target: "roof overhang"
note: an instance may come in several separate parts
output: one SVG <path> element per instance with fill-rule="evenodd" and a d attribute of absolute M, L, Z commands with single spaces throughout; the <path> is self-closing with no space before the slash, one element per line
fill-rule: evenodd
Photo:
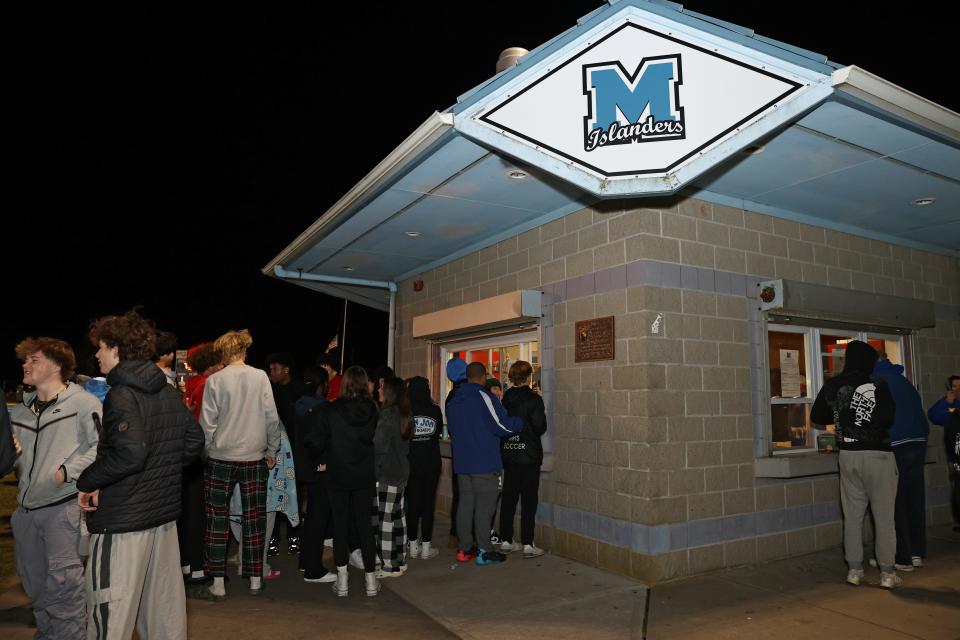
<path fill-rule="evenodd" d="M 264 268 L 263 273 L 384 310 L 389 301 L 387 289 L 362 285 L 357 281 L 396 282 L 543 225 L 609 197 L 638 198 L 668 192 L 954 256 L 960 246 L 960 116 L 858 68 L 835 65 L 822 56 L 763 38 L 749 30 L 663 4 L 625 0 L 586 15 L 576 27 L 529 53 L 517 65 L 463 95 L 449 111 L 434 114 Z M 584 120 L 597 103 L 583 94 L 583 69 L 599 62 L 583 55 L 596 51 L 599 39 L 628 30 L 643 31 L 645 46 L 664 45 L 623 60 L 608 79 L 643 78 L 643 58 L 672 57 L 678 40 L 749 68 L 746 80 L 759 68 L 800 86 L 786 98 L 745 120 L 664 172 L 601 177 L 593 170 L 491 124 L 498 110 L 522 91 L 530 93 L 560 77 L 561 68 L 579 68 L 579 91 L 569 95 L 573 105 L 548 112 L 564 113 L 572 135 L 588 135 Z M 692 52 L 679 48 L 680 60 L 689 60 L 679 91 L 686 125 L 697 127 L 698 110 L 686 98 L 695 96 Z M 621 145 L 641 155 L 671 141 L 649 141 Z M 919 207 L 913 202 L 931 197 L 935 204 Z M 660 69 L 668 81 L 674 67 Z M 520 270 L 539 266 L 514 264 Z"/>

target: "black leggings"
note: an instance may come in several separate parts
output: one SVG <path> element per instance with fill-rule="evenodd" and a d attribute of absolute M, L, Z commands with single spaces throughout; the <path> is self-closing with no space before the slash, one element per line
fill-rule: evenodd
<path fill-rule="evenodd" d="M 440 468 L 420 474 L 411 470 L 406 490 L 407 506 L 407 532 L 409 540 L 414 541 L 419 538 L 424 542 L 431 542 L 434 525 L 434 517 L 437 487 L 440 475 Z"/>
<path fill-rule="evenodd" d="M 321 577 L 327 572 L 322 562 L 324 547 L 324 542 L 332 517 L 331 507 L 327 489 L 325 484 L 317 483 L 306 484 L 307 492 L 307 497 L 304 532 L 302 541 L 299 564 L 304 571 L 304 577 L 313 579 Z"/>
<path fill-rule="evenodd" d="M 180 553 L 180 564 L 184 566 L 189 565 L 191 571 L 200 571 L 204 569 L 204 538 L 206 527 L 206 518 L 204 504 L 203 463 L 198 461 L 184 469 L 182 485 L 182 512 L 177 524 L 177 528 Z"/>
<path fill-rule="evenodd" d="M 337 567 L 347 566 L 351 549 L 349 534 L 351 521 L 355 524 L 366 573 L 375 571 L 376 544 L 371 519 L 371 512 L 375 494 L 375 487 L 361 490 L 327 489 L 333 513 L 334 523 L 334 554 Z"/>
<path fill-rule="evenodd" d="M 513 538 L 513 522 L 518 498 L 522 500 L 521 507 L 521 543 L 525 545 L 533 544 L 536 514 L 538 503 L 538 493 L 540 478 L 540 465 L 531 464 L 505 466 L 503 484 L 500 520 L 500 536 L 502 540 L 510 542 Z"/>

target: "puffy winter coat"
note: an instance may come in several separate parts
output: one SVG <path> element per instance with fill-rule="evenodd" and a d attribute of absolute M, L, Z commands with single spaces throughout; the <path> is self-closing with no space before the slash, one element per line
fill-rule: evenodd
<path fill-rule="evenodd" d="M 144 530 L 177 520 L 181 513 L 183 467 L 193 462 L 203 450 L 204 436 L 200 426 L 183 403 L 179 392 L 168 385 L 164 373 L 149 361 L 123 360 L 109 372 L 107 380 L 111 387 L 104 404 L 104 417 L 96 459 L 77 479 L 77 487 L 84 492 L 99 490 L 99 507 L 88 516 L 88 530 L 97 533 L 118 533 Z"/>

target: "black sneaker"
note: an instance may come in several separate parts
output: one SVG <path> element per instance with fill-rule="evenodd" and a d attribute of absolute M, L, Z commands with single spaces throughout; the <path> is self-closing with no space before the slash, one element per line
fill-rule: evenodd
<path fill-rule="evenodd" d="M 288 539 L 288 555 L 295 555 L 299 553 L 300 547 L 300 538 L 295 536 Z"/>
<path fill-rule="evenodd" d="M 486 565 L 500 563 L 506 561 L 507 557 L 505 554 L 495 551 L 483 551 L 476 557 L 475 562 L 478 565 Z"/>
<path fill-rule="evenodd" d="M 278 539 L 275 537 L 271 537 L 268 544 L 268 556 L 272 557 L 279 555 Z"/>

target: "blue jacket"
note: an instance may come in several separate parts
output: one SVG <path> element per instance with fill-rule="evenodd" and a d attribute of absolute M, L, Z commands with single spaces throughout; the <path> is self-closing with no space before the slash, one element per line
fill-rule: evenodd
<path fill-rule="evenodd" d="M 500 445 L 501 438 L 509 437 L 523 428 L 523 418 L 509 416 L 498 399 L 491 394 L 481 385 L 474 383 L 462 383 L 456 387 L 446 406 L 446 413 L 452 446 L 454 473 L 469 475 L 500 472 L 502 468 Z"/>
<path fill-rule="evenodd" d="M 926 442 L 929 432 L 929 425 L 923 410 L 922 401 L 916 389 L 903 375 L 904 366 L 892 364 L 887 358 L 877 363 L 873 371 L 874 375 L 886 382 L 893 396 L 895 404 L 895 415 L 894 422 L 889 431 L 889 435 L 892 447 L 910 443 Z"/>
<path fill-rule="evenodd" d="M 946 398 L 944 397 L 931 406 L 927 414 L 930 421 L 945 428 L 950 424 L 950 409 L 960 409 L 960 399 L 955 400 L 953 403 L 947 403 Z"/>
<path fill-rule="evenodd" d="M 956 421 L 952 419 L 956 412 L 951 413 L 950 409 L 960 409 L 960 399 L 955 400 L 953 403 L 947 403 L 945 396 L 939 400 L 929 409 L 928 414 L 930 421 L 943 427 L 944 429 L 944 444 L 947 454 L 948 463 L 956 463 L 959 454 L 957 451 L 958 425 Z"/>

